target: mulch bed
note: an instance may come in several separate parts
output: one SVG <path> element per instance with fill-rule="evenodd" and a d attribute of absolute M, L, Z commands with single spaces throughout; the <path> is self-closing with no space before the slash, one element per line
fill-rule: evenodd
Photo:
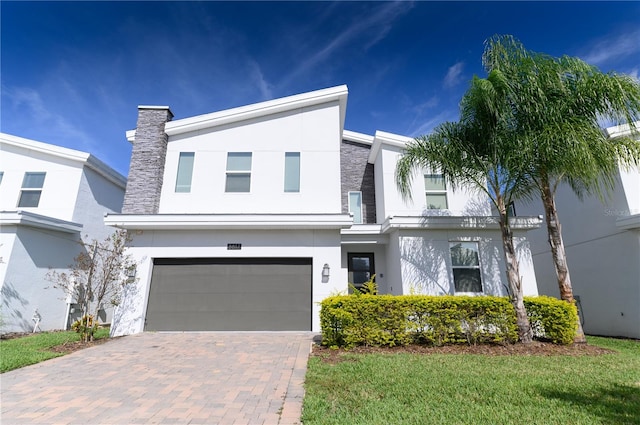
<path fill-rule="evenodd" d="M 582 356 L 586 355 L 593 356 L 616 353 L 615 351 L 587 344 L 558 345 L 546 342 L 535 341 L 530 344 L 523 344 L 519 343 L 506 345 L 451 345 L 436 347 L 417 345 L 412 345 L 396 347 L 376 347 L 358 346 L 347 350 L 343 349 L 332 349 L 315 343 L 310 356 L 319 357 L 324 361 L 330 363 L 336 363 L 344 360 L 344 354 L 395 354 L 402 353 L 423 355 L 442 354 L 470 354 L 490 356 L 506 356 L 510 355 L 531 356 Z"/>

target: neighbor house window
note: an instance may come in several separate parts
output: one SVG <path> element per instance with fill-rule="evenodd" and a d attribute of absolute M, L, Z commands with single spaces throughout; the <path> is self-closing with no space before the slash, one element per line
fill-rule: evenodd
<path fill-rule="evenodd" d="M 193 168 L 194 164 L 194 152 L 180 152 L 177 173 L 175 192 L 186 193 L 190 192 L 191 188 Z"/>
<path fill-rule="evenodd" d="M 479 259 L 478 242 L 450 242 L 450 251 L 454 281 L 455 292 L 474 293 L 482 293 L 483 291 Z"/>
<path fill-rule="evenodd" d="M 41 195 L 46 172 L 26 172 L 23 179 L 22 188 L 18 205 L 18 207 L 38 207 L 39 202 Z"/>
<path fill-rule="evenodd" d="M 250 192 L 251 173 L 252 153 L 248 152 L 229 152 L 227 157 L 226 178 L 225 192 Z"/>
<path fill-rule="evenodd" d="M 427 174 L 424 176 L 425 182 L 426 204 L 428 209 L 447 209 L 448 207 L 445 180 L 442 174 Z"/>
<path fill-rule="evenodd" d="M 348 203 L 349 213 L 353 215 L 353 220 L 354 224 L 363 224 L 362 203 L 362 193 L 358 191 L 348 192 Z"/>
<path fill-rule="evenodd" d="M 285 163 L 284 186 L 284 192 L 300 192 L 300 152 L 285 152 Z"/>

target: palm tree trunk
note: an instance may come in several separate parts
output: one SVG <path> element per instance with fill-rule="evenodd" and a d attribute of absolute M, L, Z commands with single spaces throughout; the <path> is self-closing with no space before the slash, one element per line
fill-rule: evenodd
<path fill-rule="evenodd" d="M 516 322 L 518 329 L 519 340 L 523 343 L 527 344 L 532 342 L 533 338 L 531 328 L 524 304 L 521 279 L 519 271 L 519 266 L 513 242 L 513 234 L 509 225 L 505 205 L 499 205 L 500 213 L 500 226 L 504 252 L 505 254 L 507 280 L 509 285 L 511 302 L 514 307 L 516 314 Z"/>
<path fill-rule="evenodd" d="M 554 194 L 547 179 L 544 183 L 541 191 L 544 208 L 548 234 L 548 239 L 551 249 L 552 256 L 555 267 L 561 300 L 575 304 L 569 270 L 567 265 L 566 254 L 564 246 L 559 218 L 556 207 Z M 585 343 L 586 340 L 582 326 L 578 315 L 577 331 L 574 339 L 574 343 Z"/>

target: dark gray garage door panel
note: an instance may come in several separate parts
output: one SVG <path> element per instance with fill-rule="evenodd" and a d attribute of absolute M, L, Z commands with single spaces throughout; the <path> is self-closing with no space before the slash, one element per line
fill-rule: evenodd
<path fill-rule="evenodd" d="M 146 318 L 145 330 L 184 331 L 231 330 L 249 331 L 264 330 L 311 330 L 311 259 L 174 259 L 170 260 L 156 260 L 153 271 Z"/>

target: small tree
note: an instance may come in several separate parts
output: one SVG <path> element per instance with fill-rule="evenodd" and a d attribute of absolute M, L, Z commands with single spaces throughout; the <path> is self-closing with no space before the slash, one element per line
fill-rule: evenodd
<path fill-rule="evenodd" d="M 53 283 L 53 287 L 61 289 L 78 304 L 81 311 L 81 319 L 74 326 L 74 330 L 80 333 L 83 341 L 91 341 L 97 325 L 97 315 L 102 306 L 107 302 L 112 305 L 118 305 L 125 287 L 135 281 L 136 264 L 130 256 L 125 254 L 126 246 L 131 239 L 125 230 L 118 230 L 101 241 L 94 240 L 90 243 L 81 242 L 84 249 L 74 260 L 68 273 L 61 273 L 53 270 L 48 273 L 47 279 Z"/>

